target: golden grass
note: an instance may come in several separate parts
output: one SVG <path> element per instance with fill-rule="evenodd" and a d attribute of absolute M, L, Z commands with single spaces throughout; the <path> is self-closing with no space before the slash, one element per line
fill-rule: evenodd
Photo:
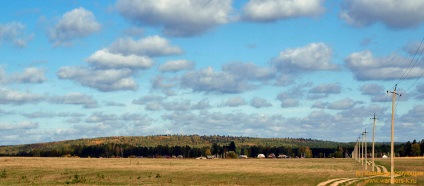
<path fill-rule="evenodd" d="M 213 160 L 175 159 L 118 159 L 74 158 L 43 158 L 1 157 L 0 162 L 0 176 L 5 170 L 5 178 L 0 178 L 0 185 L 61 185 L 75 183 L 81 185 L 200 185 L 315 185 L 328 179 L 346 177 L 355 177 L 355 172 L 363 168 L 352 159 L 238 159 L 234 160 L 220 159 Z M 409 169 L 410 165 L 417 170 L 422 170 L 423 164 L 419 168 L 412 164 L 407 159 L 403 161 L 404 167 L 399 161 L 399 168 Z M 419 159 L 422 163 L 424 159 Z M 382 160 L 383 164 L 387 160 Z"/>

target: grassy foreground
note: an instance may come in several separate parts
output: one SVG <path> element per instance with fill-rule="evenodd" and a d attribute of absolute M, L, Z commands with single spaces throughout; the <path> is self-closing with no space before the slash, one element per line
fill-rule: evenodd
<path fill-rule="evenodd" d="M 237 159 L 233 160 L 221 159 L 212 160 L 176 159 L 130 159 L 60 158 L 33 158 L 11 157 L 1 157 L 0 162 L 0 185 L 63 185 L 68 184 L 91 185 L 316 185 L 321 182 L 334 178 L 355 177 L 355 172 L 362 168 L 358 163 L 351 159 Z M 398 163 L 399 169 L 422 171 L 424 159 L 417 159 L 412 162 L 405 159 L 402 163 Z M 382 160 L 384 165 L 387 160 Z"/>

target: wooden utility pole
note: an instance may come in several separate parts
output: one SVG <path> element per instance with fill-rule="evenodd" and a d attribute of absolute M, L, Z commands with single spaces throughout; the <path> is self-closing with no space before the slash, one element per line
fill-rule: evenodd
<path fill-rule="evenodd" d="M 374 112 L 374 117 L 370 119 L 373 119 L 374 120 L 373 125 L 372 141 L 372 171 L 374 172 L 375 168 L 374 155 L 375 157 L 374 153 L 375 154 L 374 150 L 375 146 L 374 143 L 375 137 L 375 133 L 376 121 L 377 119 Z"/>
<path fill-rule="evenodd" d="M 359 141 L 360 138 L 358 136 L 357 143 L 357 159 L 359 163 L 360 151 L 359 153 L 360 148 L 359 144 L 360 146 Z"/>
<path fill-rule="evenodd" d="M 367 171 L 367 163 L 368 165 L 367 160 L 367 143 L 366 136 L 367 132 L 366 131 L 366 127 L 364 133 L 365 137 L 365 140 L 364 138 L 365 144 L 365 148 L 364 146 L 365 150 L 365 168 Z"/>
<path fill-rule="evenodd" d="M 361 158 L 360 153 L 360 148 L 361 150 L 360 141 L 360 135 L 358 138 L 358 162 L 360 162 L 360 156 Z"/>
<path fill-rule="evenodd" d="M 362 133 L 362 148 L 363 148 L 362 153 L 362 157 L 361 160 L 363 166 L 364 164 L 364 154 L 365 150 L 364 145 L 364 133 Z"/>
<path fill-rule="evenodd" d="M 357 162 L 361 162 L 362 160 L 362 148 L 361 144 L 362 142 L 361 143 L 361 139 L 362 141 L 361 136 L 359 136 L 359 161 Z"/>
<path fill-rule="evenodd" d="M 391 156 L 390 154 L 391 162 L 391 179 L 390 183 L 392 184 L 396 183 L 394 181 L 394 155 L 395 157 L 394 148 L 394 121 L 395 109 L 396 95 L 399 93 L 396 93 L 396 90 L 397 84 L 396 84 L 393 92 L 390 92 L 393 94 L 392 99 L 392 110 L 391 127 Z M 389 92 L 388 90 L 387 93 L 389 93 Z M 400 93 L 399 96 L 401 96 Z"/>

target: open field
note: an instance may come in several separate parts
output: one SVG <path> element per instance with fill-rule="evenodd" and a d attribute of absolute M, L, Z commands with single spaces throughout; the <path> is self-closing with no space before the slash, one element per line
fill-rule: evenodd
<path fill-rule="evenodd" d="M 137 185 L 141 184 L 150 185 L 314 185 L 330 179 L 337 178 L 355 177 L 355 173 L 363 167 L 352 159 L 243 159 L 229 160 L 217 159 L 213 160 L 175 159 L 132 159 L 128 158 L 122 159 L 70 158 L 41 158 L 1 157 L 0 162 L 0 185 L 18 185 L 60 185 L 69 184 L 104 185 Z M 411 159 L 399 158 L 397 169 L 405 171 L 424 171 L 424 158 L 415 158 Z M 390 163 L 387 159 L 377 159 L 383 164 Z M 418 177 L 419 183 L 424 183 L 424 176 Z"/>

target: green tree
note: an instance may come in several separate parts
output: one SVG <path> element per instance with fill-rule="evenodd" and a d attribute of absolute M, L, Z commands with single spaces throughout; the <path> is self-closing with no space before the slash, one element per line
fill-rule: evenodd
<path fill-rule="evenodd" d="M 338 145 L 336 152 L 334 153 L 334 157 L 337 158 L 343 158 L 343 148 L 339 146 Z"/>
<path fill-rule="evenodd" d="M 299 148 L 299 153 L 302 155 L 303 154 L 305 158 L 310 158 L 312 157 L 312 153 L 311 149 L 307 146 L 302 146 L 300 147 Z"/>
<path fill-rule="evenodd" d="M 236 146 L 234 142 L 235 141 L 231 141 L 231 142 L 228 148 L 229 151 L 233 151 L 236 152 Z"/>
<path fill-rule="evenodd" d="M 411 147 L 411 152 L 413 156 L 420 156 L 421 153 L 420 144 L 416 143 L 414 144 L 412 144 Z"/>

